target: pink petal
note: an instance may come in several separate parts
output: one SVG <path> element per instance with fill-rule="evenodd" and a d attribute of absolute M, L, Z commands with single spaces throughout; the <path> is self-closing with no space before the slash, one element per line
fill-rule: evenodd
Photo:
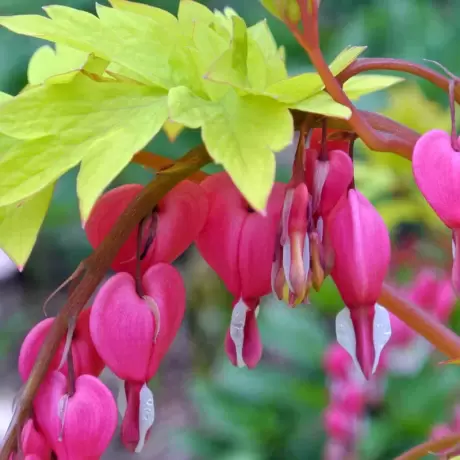
<path fill-rule="evenodd" d="M 354 173 L 352 160 L 346 152 L 339 150 L 333 150 L 329 152 L 329 171 L 322 190 L 319 213 L 320 215 L 324 216 L 330 213 L 337 204 L 339 200 L 346 192 L 353 178 Z"/>
<path fill-rule="evenodd" d="M 122 272 L 111 277 L 100 289 L 93 303 L 90 321 L 90 329 L 93 342 L 99 354 L 110 369 L 121 379 L 145 382 L 147 378 L 148 365 L 154 344 L 153 340 L 155 327 L 153 314 L 143 299 L 139 298 L 136 291 L 134 278 L 127 273 Z"/>
<path fill-rule="evenodd" d="M 414 147 L 412 159 L 412 164 L 415 181 L 425 198 L 443 222 L 450 228 L 460 227 L 460 208 L 458 204 L 460 193 L 460 153 L 452 149 L 450 134 L 440 130 L 432 130 L 421 136 Z"/>
<path fill-rule="evenodd" d="M 141 263 L 142 274 L 153 264 L 159 262 L 172 262 L 184 252 L 192 243 L 204 225 L 208 210 L 207 198 L 198 184 L 188 181 L 182 181 L 165 196 L 159 203 L 157 207 L 157 226 L 152 245 Z M 139 184 L 127 184 L 111 190 L 103 195 L 96 203 L 85 225 L 85 230 L 89 241 L 94 248 L 98 246 L 116 222 L 121 214 L 137 195 L 143 190 L 143 186 Z M 134 275 L 136 270 L 136 254 L 138 229 L 136 228 L 130 235 L 118 253 L 112 264 L 112 268 L 116 271 L 123 271 Z M 143 240 L 144 246 L 149 236 L 149 232 L 152 222 L 152 218 L 147 218 L 143 225 Z M 182 224 L 187 221 L 187 225 Z"/>
<path fill-rule="evenodd" d="M 238 264 L 241 283 L 241 291 L 240 293 L 243 298 L 258 298 L 271 293 L 271 271 L 275 246 L 276 235 L 279 225 L 285 190 L 285 184 L 275 183 L 268 201 L 266 216 L 263 216 L 257 213 L 250 213 L 245 220 L 242 229 L 239 244 L 239 257 Z"/>
<path fill-rule="evenodd" d="M 382 218 L 368 200 L 359 192 L 355 190 L 349 190 L 347 200 L 341 200 L 332 217 L 332 221 L 328 223 L 330 240 L 335 256 L 334 267 L 332 271 L 332 276 L 345 303 L 350 309 L 354 306 L 374 305 L 379 297 L 383 282 L 389 267 L 390 257 L 390 241 L 388 231 Z"/>
<path fill-rule="evenodd" d="M 177 269 L 168 264 L 159 263 L 153 266 L 146 272 L 143 278 L 143 284 L 146 294 L 155 300 L 161 317 L 161 326 L 150 359 L 147 376 L 144 381 L 148 381 L 156 372 L 163 358 L 167 352 L 175 338 L 180 328 L 185 313 L 186 301 L 186 296 L 185 287 L 181 276 Z"/>
<path fill-rule="evenodd" d="M 169 192 L 160 202 L 158 206 L 158 227 L 152 251 L 149 251 L 145 261 L 148 266 L 161 262 L 171 263 L 181 255 L 192 243 L 201 231 L 206 221 L 208 214 L 208 199 L 203 189 L 197 184 L 193 182 L 185 180 L 180 183 Z"/>
<path fill-rule="evenodd" d="M 46 434 L 48 440 L 59 459 L 78 460 L 85 458 L 92 459 L 99 458 L 107 448 L 115 431 L 117 423 L 117 410 L 112 394 L 95 376 L 84 375 L 77 378 L 75 384 L 76 392 L 68 401 L 64 418 L 60 418 L 59 410 L 61 398 L 66 395 L 67 389 L 66 377 L 58 372 L 52 372 L 42 385 L 34 402 L 35 413 L 40 426 Z M 62 441 L 58 440 L 62 432 Z"/>
<path fill-rule="evenodd" d="M 238 250 L 240 238 L 244 222 L 248 214 L 248 206 L 244 199 L 229 177 L 226 173 L 218 173 L 204 180 L 201 185 L 208 195 L 209 211 L 207 221 L 197 239 L 196 244 L 202 256 L 223 281 L 229 291 L 236 297 L 240 296 L 241 288 L 241 282 L 238 270 Z"/>

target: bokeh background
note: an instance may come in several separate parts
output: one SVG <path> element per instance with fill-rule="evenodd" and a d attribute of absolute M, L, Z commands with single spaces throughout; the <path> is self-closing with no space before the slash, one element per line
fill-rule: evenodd
<path fill-rule="evenodd" d="M 310 306 L 291 310 L 269 298 L 264 300 L 259 320 L 265 351 L 263 359 L 257 369 L 250 371 L 233 368 L 228 363 L 222 344 L 229 321 L 231 300 L 218 280 L 192 247 L 177 264 L 185 276 L 188 289 L 188 310 L 182 329 L 152 385 L 156 397 L 157 419 L 149 444 L 140 458 L 181 460 L 192 459 L 246 460 L 321 459 L 325 437 L 321 417 L 328 397 L 322 360 L 325 347 L 334 340 L 334 317 L 343 305 L 332 282 L 326 282 L 320 294 L 312 294 Z M 28 330 L 43 317 L 42 302 L 74 269 L 90 250 L 80 223 L 75 190 L 76 171 L 70 171 L 57 183 L 51 207 L 30 260 L 23 274 L 11 271 L 6 260 L 1 263 L 0 312 L 0 436 L 10 423 L 12 399 L 20 387 L 16 364 L 20 344 Z M 366 56 L 399 57 L 423 63 L 423 59 L 437 60 L 454 73 L 460 73 L 458 54 L 460 3 L 456 0 L 323 0 L 321 7 L 321 34 L 323 50 L 329 61 L 347 45 L 368 45 Z M 451 261 L 450 236 L 423 201 L 413 182 L 410 163 L 388 154 L 375 154 L 358 145 L 357 184 L 379 209 L 391 230 L 395 262 L 388 279 L 397 284 L 409 281 L 418 268 L 430 266 L 446 269 Z M 366 415 L 366 431 L 359 445 L 359 458 L 366 460 L 388 460 L 428 437 L 431 425 L 450 418 L 453 406 L 460 398 L 460 373 L 456 366 L 436 366 L 441 356 L 433 355 L 421 370 L 409 376 L 389 376 L 383 404 Z M 369 110 L 377 110 L 422 132 L 436 127 L 449 129 L 446 95 L 429 84 L 409 78 L 409 82 L 388 93 L 379 93 L 362 99 L 358 105 Z M 43 42 L 0 30 L 0 90 L 15 94 L 25 85 L 28 58 Z M 269 24 L 278 42 L 286 47 L 288 66 L 292 74 L 312 70 L 309 61 L 282 24 L 269 17 Z M 175 159 L 200 142 L 199 132 L 183 132 L 173 145 L 161 134 L 147 148 Z M 265 12 L 256 0 L 202 1 L 212 8 L 233 7 L 250 25 L 264 18 Z M 0 0 L 0 15 L 41 14 L 41 7 L 49 3 L 43 0 Z M 153 175 L 134 164 L 117 178 L 113 186 L 131 182 L 146 183 Z M 94 0 L 57 0 L 53 2 L 94 12 Z M 289 150 L 279 155 L 279 180 L 287 180 L 289 157 L 293 154 Z M 104 459 L 128 458 L 116 440 Z M 144 1 L 175 12 L 179 2 L 175 0 Z M 48 313 L 54 315 L 65 301 L 64 293 L 51 301 Z M 454 311 L 449 324 L 460 333 L 460 315 Z M 117 382 L 108 374 L 106 380 L 115 391 Z"/>

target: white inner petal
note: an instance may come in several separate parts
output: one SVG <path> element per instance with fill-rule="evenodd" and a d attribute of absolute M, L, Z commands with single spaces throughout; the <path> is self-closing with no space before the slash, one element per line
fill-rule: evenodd
<path fill-rule="evenodd" d="M 310 263 L 311 259 L 310 252 L 310 242 L 309 235 L 310 234 L 306 233 L 304 241 L 303 256 L 303 262 L 305 277 L 305 279 L 307 279 L 310 271 Z"/>
<path fill-rule="evenodd" d="M 146 295 L 143 298 L 146 303 L 151 310 L 154 316 L 155 323 L 154 340 L 153 338 L 154 343 L 156 342 L 160 329 L 161 322 L 160 313 L 158 306 L 154 299 Z"/>
<path fill-rule="evenodd" d="M 139 419 L 139 441 L 135 449 L 135 453 L 140 453 L 145 445 L 145 439 L 148 431 L 154 423 L 155 418 L 155 414 L 154 399 L 153 394 L 145 382 L 141 389 L 140 394 Z"/>
<path fill-rule="evenodd" d="M 121 379 L 119 379 L 119 386 L 117 398 L 117 404 L 118 410 L 122 418 L 123 418 L 126 412 L 127 406 L 127 401 L 125 389 L 125 381 Z"/>
<path fill-rule="evenodd" d="M 452 252 L 453 260 L 455 260 L 456 249 L 455 236 L 453 236 L 452 241 Z"/>
<path fill-rule="evenodd" d="M 323 188 L 329 172 L 329 161 L 320 161 L 316 161 L 314 176 L 313 181 L 313 210 L 315 213 L 319 206 L 321 198 Z"/>
<path fill-rule="evenodd" d="M 281 239 L 281 243 L 284 244 L 288 239 L 288 231 L 289 217 L 292 205 L 294 193 L 294 189 L 290 188 L 286 192 L 283 206 L 281 222 L 281 232 L 282 230 Z"/>
<path fill-rule="evenodd" d="M 259 315 L 260 310 L 260 306 L 257 306 L 254 313 L 255 314 L 255 318 L 257 318 Z"/>
<path fill-rule="evenodd" d="M 246 366 L 243 357 L 244 333 L 244 329 L 246 321 L 246 314 L 249 309 L 242 299 L 240 299 L 233 309 L 231 318 L 230 329 L 230 336 L 235 346 L 236 354 L 237 366 L 241 368 Z"/>
<path fill-rule="evenodd" d="M 376 303 L 373 325 L 373 340 L 375 355 L 372 371 L 373 375 L 377 368 L 381 353 L 383 349 L 388 342 L 391 336 L 391 327 L 390 316 L 387 310 L 383 307 Z"/>
<path fill-rule="evenodd" d="M 276 284 L 276 278 L 280 268 L 280 264 L 278 260 L 276 260 L 272 263 L 271 274 L 271 285 L 272 293 L 280 300 L 282 300 L 277 297 L 275 282 Z"/>
<path fill-rule="evenodd" d="M 291 247 L 289 239 L 288 238 L 283 246 L 283 268 L 286 281 L 291 292 L 294 292 L 290 278 L 291 262 Z"/>
<path fill-rule="evenodd" d="M 70 395 L 66 394 L 60 398 L 58 405 L 58 416 L 61 424 L 60 429 L 60 431 L 58 437 L 58 441 L 61 442 L 63 441 L 63 436 L 65 419 L 66 415 L 69 397 L 69 396 Z"/>
<path fill-rule="evenodd" d="M 346 307 L 337 314 L 336 319 L 336 334 L 337 342 L 348 352 L 352 359 L 357 369 L 362 374 L 361 368 L 358 362 L 356 354 L 356 338 L 354 329 L 349 309 Z"/>
<path fill-rule="evenodd" d="M 320 241 L 323 242 L 324 232 L 324 225 L 323 218 L 321 217 L 319 217 L 317 223 L 317 228 L 316 228 Z"/>

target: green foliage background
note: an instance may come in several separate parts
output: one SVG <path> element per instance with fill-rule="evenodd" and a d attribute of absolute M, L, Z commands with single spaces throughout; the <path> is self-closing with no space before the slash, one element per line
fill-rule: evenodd
<path fill-rule="evenodd" d="M 327 401 L 324 375 L 321 369 L 322 351 L 332 339 L 332 319 L 342 305 L 332 282 L 327 282 L 320 295 L 313 296 L 313 306 L 292 311 L 277 305 L 269 305 L 261 312 L 260 323 L 267 356 L 256 370 L 249 372 L 235 369 L 228 364 L 222 348 L 213 349 L 221 344 L 228 319 L 229 301 L 218 282 L 192 256 L 183 262 L 186 273 L 190 273 L 190 306 L 185 326 L 194 344 L 193 363 L 193 378 L 187 382 L 187 393 L 195 407 L 200 423 L 179 436 L 185 450 L 201 459 L 270 460 L 287 458 L 300 459 L 320 459 L 324 437 L 320 421 L 321 412 Z M 460 3 L 453 0 L 322 0 L 322 48 L 329 62 L 346 45 L 369 45 L 366 56 L 398 57 L 421 62 L 424 58 L 438 61 L 455 73 L 460 73 L 458 54 Z M 384 407 L 370 418 L 369 431 L 361 446 L 361 458 L 365 460 L 387 460 L 426 437 L 432 424 L 448 418 L 459 387 L 460 375 L 456 367 L 435 367 L 432 362 L 415 378 L 390 378 Z M 54 288 L 90 251 L 81 228 L 75 191 L 75 171 L 71 171 L 59 181 L 48 216 L 25 273 L 18 284 L 29 292 L 28 299 Z M 409 165 L 384 154 L 374 154 L 361 149 L 357 175 L 358 183 L 380 209 L 391 228 L 396 231 L 401 223 L 412 223 L 424 230 L 426 235 L 440 234 L 448 238 L 414 187 Z M 359 105 L 371 110 L 383 109 L 387 114 L 421 131 L 436 127 L 446 127 L 446 96 L 425 82 L 417 82 L 418 86 L 401 88 L 389 98 L 381 93 L 364 98 Z M 41 42 L 0 29 L 0 90 L 14 94 L 25 85 L 27 60 Z M 38 307 L 31 302 L 33 309 L 18 320 L 17 314 L 0 326 L 0 352 L 14 361 L 16 357 L 14 346 L 39 316 Z M 0 15 L 39 13 L 42 6 L 54 3 L 94 11 L 94 0 L 61 0 L 54 2 L 39 0 L 0 0 Z M 279 44 L 285 46 L 290 72 L 294 74 L 310 70 L 308 59 L 282 24 L 269 17 L 271 27 Z M 161 133 L 150 146 L 152 150 L 176 158 L 199 142 L 199 133 L 191 131 L 183 134 L 171 145 Z M 256 0 L 203 1 L 210 7 L 231 6 L 251 24 L 266 15 Z M 127 182 L 146 182 L 151 174 L 133 165 L 119 177 L 114 185 Z M 177 1 L 161 0 L 146 2 L 173 11 L 177 9 Z M 435 258 L 441 260 L 450 256 L 435 247 Z M 459 315 L 455 313 L 452 324 L 457 329 Z"/>

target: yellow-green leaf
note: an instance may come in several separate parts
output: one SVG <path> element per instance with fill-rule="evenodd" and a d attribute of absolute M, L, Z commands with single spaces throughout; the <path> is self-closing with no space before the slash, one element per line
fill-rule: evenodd
<path fill-rule="evenodd" d="M 288 20 L 297 23 L 300 19 L 300 9 L 296 0 L 261 0 L 262 5 L 274 16 L 278 18 L 283 21 Z"/>
<path fill-rule="evenodd" d="M 171 89 L 169 96 L 170 118 L 189 127 L 202 127 L 202 138 L 209 153 L 216 163 L 222 164 L 234 182 L 253 208 L 260 211 L 265 209 L 268 197 L 274 181 L 275 167 L 274 151 L 279 151 L 291 142 L 293 135 L 293 119 L 286 106 L 266 97 L 250 95 L 241 97 L 232 89 L 219 101 L 209 101 L 198 97 L 184 87 Z"/>
<path fill-rule="evenodd" d="M 0 24 L 15 32 L 60 43 L 96 56 L 119 65 L 142 77 L 151 83 L 167 88 L 174 85 L 171 79 L 174 73 L 169 64 L 170 57 L 180 33 L 176 19 L 170 15 L 158 17 L 156 21 L 150 16 L 143 15 L 124 9 L 107 8 L 97 4 L 97 11 L 100 19 L 89 13 L 62 6 L 55 5 L 44 8 L 50 19 L 38 15 L 8 16 L 0 17 Z"/>
<path fill-rule="evenodd" d="M 367 48 L 367 46 L 350 46 L 342 50 L 329 66 L 331 71 L 333 75 L 337 75 L 344 70 L 360 56 Z"/>
<path fill-rule="evenodd" d="M 108 0 L 111 6 L 116 9 L 125 11 L 147 17 L 154 20 L 159 24 L 170 27 L 175 28 L 177 23 L 176 18 L 172 14 L 165 10 L 157 7 L 136 2 L 125 0 Z"/>
<path fill-rule="evenodd" d="M 178 15 L 178 19 L 181 29 L 185 35 L 192 36 L 194 32 L 195 26 L 198 23 L 207 26 L 211 24 L 215 21 L 215 16 L 207 7 L 193 0 L 181 0 L 179 6 Z"/>
<path fill-rule="evenodd" d="M 79 163 L 83 158 L 111 154 L 107 170 L 113 173 L 115 166 L 145 146 L 161 127 L 166 119 L 166 97 L 166 91 L 136 84 L 113 82 L 97 82 L 83 75 L 67 84 L 37 87 L 21 94 L 9 102 L 0 105 L 0 132 L 22 139 L 15 142 L 0 157 L 0 206 L 18 201 L 37 192 Z"/>
<path fill-rule="evenodd" d="M 37 238 L 38 233 L 45 217 L 52 195 L 54 184 L 49 184 L 47 187 L 23 201 L 0 207 L 0 246 L 16 264 L 21 271 L 29 257 Z"/>
<path fill-rule="evenodd" d="M 282 102 L 290 104 L 300 102 L 321 91 L 325 88 L 324 84 L 320 76 L 316 73 L 310 72 L 277 81 L 271 85 L 266 90 L 266 94 L 273 97 Z M 336 76 L 352 63 L 367 47 L 349 47 L 342 51 L 333 61 L 329 67 L 333 75 Z M 364 80 L 361 87 L 368 89 L 367 93 L 381 89 L 378 84 L 383 84 L 383 80 L 378 82 L 374 82 L 378 89 L 373 89 L 368 80 Z M 350 91 L 357 91 L 359 85 L 351 83 Z M 390 80 L 385 81 L 387 84 Z M 387 77 L 390 79 L 394 77 Z"/>
<path fill-rule="evenodd" d="M 156 135 L 163 125 L 168 115 L 167 98 L 165 94 L 159 94 L 155 101 L 152 98 L 149 102 L 149 109 L 135 117 L 137 122 L 143 126 L 135 130 L 135 137 L 125 134 L 120 136 L 120 128 L 108 132 L 100 141 L 106 143 L 106 148 L 101 149 L 97 154 L 87 155 L 83 158 L 77 180 L 77 194 L 79 198 L 79 204 L 81 219 L 85 222 L 95 202 L 106 187 L 127 165 L 131 160 L 134 154 L 148 143 L 152 137 Z M 125 120 L 125 124 L 134 129 L 131 120 Z"/>
<path fill-rule="evenodd" d="M 55 51 L 52 47 L 45 45 L 37 49 L 30 59 L 28 67 L 28 80 L 31 85 L 38 85 L 43 83 L 50 77 L 76 70 L 82 69 L 88 58 L 88 54 L 84 52 L 71 48 L 67 46 L 58 44 Z"/>
<path fill-rule="evenodd" d="M 388 88 L 405 80 L 399 77 L 384 75 L 359 75 L 351 78 L 343 84 L 343 88 L 345 92 L 350 99 L 355 100 L 364 95 Z"/>
<path fill-rule="evenodd" d="M 408 200 L 403 200 L 400 198 L 396 200 L 386 201 L 382 203 L 377 203 L 376 207 L 384 221 L 390 231 L 402 221 L 417 221 L 420 217 L 420 208 L 417 203 L 412 202 Z"/>
<path fill-rule="evenodd" d="M 327 92 L 320 92 L 307 99 L 306 99 L 295 104 L 290 105 L 291 108 L 306 112 L 310 112 L 337 118 L 349 119 L 351 115 L 351 110 L 347 107 L 336 102 L 332 98 Z"/>
<path fill-rule="evenodd" d="M 14 97 L 6 93 L 0 91 L 0 104 L 1 104 L 8 101 Z"/>

